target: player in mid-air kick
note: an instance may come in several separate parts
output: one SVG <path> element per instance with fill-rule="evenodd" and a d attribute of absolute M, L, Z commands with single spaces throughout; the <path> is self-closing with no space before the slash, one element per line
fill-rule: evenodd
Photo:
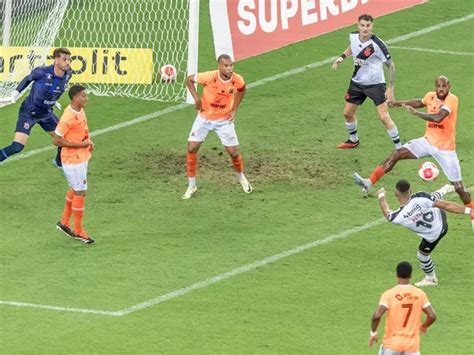
<path fill-rule="evenodd" d="M 434 157 L 466 207 L 474 208 L 470 193 L 464 186 L 462 182 L 460 163 L 456 151 L 456 128 L 458 105 L 458 98 L 450 92 L 451 84 L 446 76 L 441 75 L 435 79 L 435 91 L 429 92 L 421 99 L 389 102 L 391 107 L 402 107 L 412 114 L 426 121 L 426 129 L 424 137 L 419 138 L 408 141 L 401 149 L 395 150 L 379 165 L 373 171 L 367 180 L 355 172 L 353 176 L 355 181 L 362 189 L 365 194 L 387 173 L 391 171 L 398 161 L 405 159 L 416 159 L 429 156 Z M 427 113 L 421 112 L 415 109 L 427 107 Z M 474 220 L 471 220 L 472 227 L 474 232 Z"/>
<path fill-rule="evenodd" d="M 441 199 L 445 194 L 453 190 L 452 185 L 445 185 L 440 189 L 432 193 L 420 192 L 413 194 L 409 182 L 405 180 L 401 180 L 396 184 L 395 195 L 400 203 L 400 207 L 392 212 L 385 198 L 385 191 L 382 187 L 377 193 L 380 202 L 380 206 L 383 214 L 391 223 L 400 225 L 410 230 L 422 238 L 417 254 L 417 258 L 425 275 L 424 279 L 414 285 L 421 287 L 426 286 L 435 286 L 439 283 L 435 272 L 435 268 L 430 255 L 440 241 L 448 233 L 448 228 L 447 217 L 445 211 L 458 214 L 466 214 L 472 218 L 474 217 L 474 210 L 462 206 L 453 202 L 445 201 Z"/>

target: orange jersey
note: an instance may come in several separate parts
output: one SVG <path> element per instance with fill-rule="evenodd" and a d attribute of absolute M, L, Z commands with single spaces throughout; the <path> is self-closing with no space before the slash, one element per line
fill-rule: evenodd
<path fill-rule="evenodd" d="M 397 352 L 419 352 L 420 342 L 419 330 L 421 323 L 423 308 L 430 306 L 429 300 L 423 291 L 412 285 L 398 285 L 384 292 L 380 300 L 379 304 L 388 308 L 383 343 L 384 348 L 387 348 Z"/>
<path fill-rule="evenodd" d="M 455 145 L 456 127 L 458 104 L 458 97 L 451 93 L 448 93 L 444 100 L 439 100 L 437 97 L 436 92 L 430 92 L 425 95 L 422 101 L 426 106 L 428 114 L 437 114 L 441 108 L 448 110 L 450 113 L 443 121 L 438 123 L 434 122 L 427 122 L 425 136 L 429 143 L 441 150 L 454 151 L 456 147 Z"/>
<path fill-rule="evenodd" d="M 229 80 L 225 81 L 220 77 L 218 70 L 196 74 L 195 81 L 204 86 L 202 94 L 202 109 L 200 112 L 201 117 L 210 120 L 222 120 L 227 119 L 232 109 L 234 101 L 234 94 L 238 91 L 242 91 L 245 86 L 245 82 L 241 75 L 234 73 Z"/>
<path fill-rule="evenodd" d="M 70 143 L 79 144 L 89 139 L 89 131 L 87 123 L 87 119 L 84 110 L 78 112 L 73 110 L 69 105 L 64 111 L 56 128 L 55 133 Z M 64 147 L 61 151 L 61 159 L 64 164 L 78 164 L 86 162 L 90 159 L 91 155 L 90 147 L 82 148 L 70 148 Z"/>

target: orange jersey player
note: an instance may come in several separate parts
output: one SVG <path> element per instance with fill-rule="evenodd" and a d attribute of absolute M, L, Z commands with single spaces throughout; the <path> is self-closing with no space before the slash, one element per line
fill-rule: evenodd
<path fill-rule="evenodd" d="M 410 284 L 410 280 L 412 272 L 412 266 L 407 262 L 402 262 L 397 265 L 397 276 L 398 284 L 382 294 L 378 307 L 372 317 L 371 328 L 369 342 L 369 348 L 378 340 L 377 331 L 378 325 L 384 313 L 387 312 L 385 327 L 385 332 L 379 354 L 384 355 L 389 355 L 402 354 L 413 355 L 420 354 L 420 334 L 425 334 L 428 328 L 436 319 L 436 315 L 425 293 L 416 287 Z M 428 316 L 422 325 L 421 321 L 423 312 Z"/>
<path fill-rule="evenodd" d="M 243 171 L 243 159 L 239 149 L 239 144 L 234 124 L 236 112 L 244 96 L 246 88 L 244 79 L 239 75 L 233 72 L 233 63 L 229 55 L 223 54 L 218 57 L 218 70 L 188 76 L 186 82 L 187 86 L 195 101 L 195 106 L 198 112 L 190 133 L 188 139 L 186 162 L 186 171 L 188 179 L 188 188 L 182 198 L 187 199 L 191 198 L 197 190 L 196 182 L 198 151 L 210 131 L 215 131 L 232 160 L 239 182 L 246 193 L 252 193 L 252 187 L 246 178 Z M 196 83 L 203 86 L 202 97 L 199 97 L 195 87 Z"/>
<path fill-rule="evenodd" d="M 474 208 L 470 194 L 462 182 L 460 163 L 456 151 L 456 126 L 458 107 L 458 98 L 450 92 L 450 82 L 446 76 L 439 76 L 435 81 L 435 91 L 427 93 L 422 100 L 417 99 L 402 101 L 393 101 L 389 103 L 391 107 L 402 107 L 412 114 L 426 121 L 426 131 L 424 137 L 419 138 L 408 141 L 402 148 L 392 152 L 387 159 L 374 169 L 370 177 L 366 180 L 354 172 L 354 179 L 357 184 L 362 187 L 363 192 L 367 193 L 377 181 L 383 177 L 386 173 L 390 172 L 399 160 L 408 159 L 416 159 L 429 156 L 433 157 L 442 168 L 444 173 L 467 208 Z M 427 114 L 414 109 L 427 107 Z M 470 221 L 474 232 L 474 220 Z"/>
<path fill-rule="evenodd" d="M 86 90 L 83 86 L 77 85 L 73 85 L 69 91 L 69 96 L 72 102 L 65 110 L 54 133 L 53 139 L 53 143 L 62 148 L 61 157 L 63 165 L 63 172 L 70 187 L 66 194 L 66 200 L 62 218 L 57 224 L 57 228 L 61 230 L 73 238 L 87 244 L 94 243 L 94 239 L 83 229 L 82 221 L 87 187 L 87 174 L 88 162 L 91 157 L 94 145 L 90 139 L 86 115 L 84 109 L 88 100 Z M 70 224 L 71 214 L 74 219 L 74 231 L 71 229 Z"/>

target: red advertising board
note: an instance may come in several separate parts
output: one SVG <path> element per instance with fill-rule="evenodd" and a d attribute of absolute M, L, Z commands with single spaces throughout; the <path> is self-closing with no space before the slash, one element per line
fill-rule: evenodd
<path fill-rule="evenodd" d="M 216 56 L 226 52 L 236 60 L 254 56 L 293 43 L 320 35 L 356 23 L 357 19 L 361 14 L 368 13 L 375 17 L 394 12 L 423 3 L 426 0 L 210 0 L 211 21 L 213 32 Z"/>

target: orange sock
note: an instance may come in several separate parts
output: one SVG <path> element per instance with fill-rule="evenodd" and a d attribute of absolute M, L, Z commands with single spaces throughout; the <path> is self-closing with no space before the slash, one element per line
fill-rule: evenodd
<path fill-rule="evenodd" d="M 195 177 L 197 173 L 197 165 L 198 157 L 197 153 L 193 153 L 187 152 L 186 159 L 186 175 L 189 177 Z"/>
<path fill-rule="evenodd" d="M 377 166 L 373 171 L 369 179 L 373 186 L 374 184 L 384 176 L 385 172 L 384 168 L 381 166 Z"/>
<path fill-rule="evenodd" d="M 74 197 L 72 203 L 72 212 L 74 219 L 74 232 L 77 234 L 83 234 L 83 228 L 82 224 L 83 214 L 85 202 L 85 197 L 83 196 L 74 195 Z"/>
<path fill-rule="evenodd" d="M 61 220 L 61 223 L 67 226 L 71 225 L 70 224 L 70 219 L 72 212 L 72 203 L 74 195 L 74 191 L 71 189 L 69 189 L 66 194 L 66 200 Z"/>
<path fill-rule="evenodd" d="M 234 158 L 232 158 L 232 162 L 237 173 L 242 173 L 244 168 L 243 159 L 241 154 L 239 154 L 238 157 Z"/>

